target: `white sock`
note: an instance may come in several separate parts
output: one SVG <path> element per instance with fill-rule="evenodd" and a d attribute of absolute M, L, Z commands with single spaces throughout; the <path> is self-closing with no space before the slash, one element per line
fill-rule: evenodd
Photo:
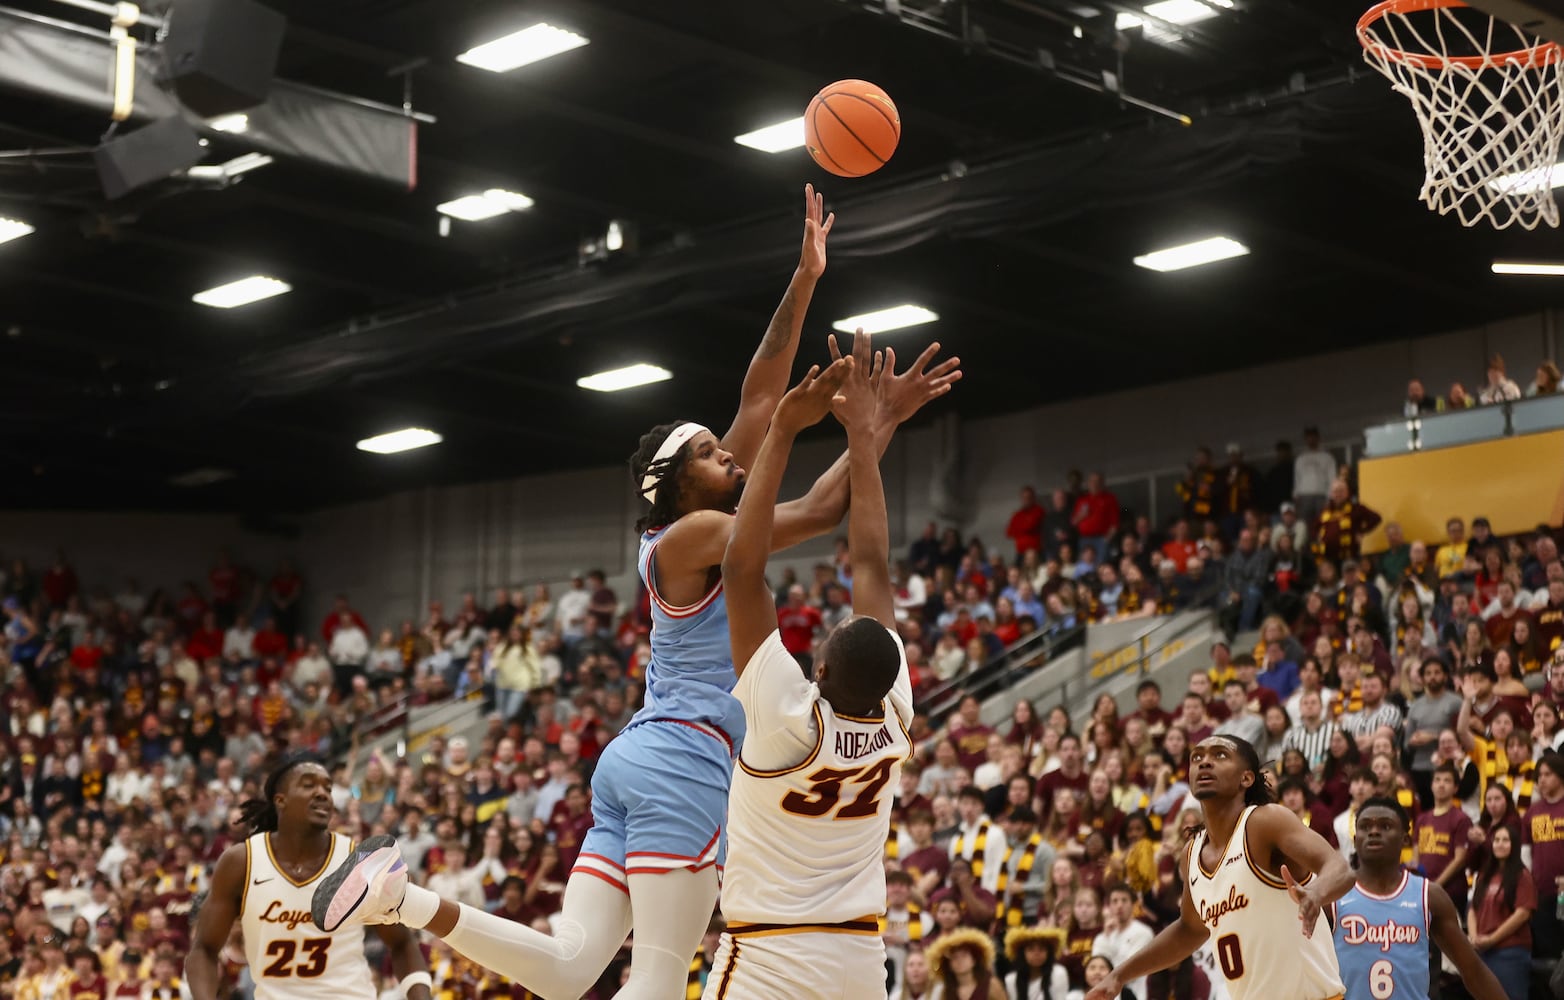
<path fill-rule="evenodd" d="M 436 916 L 441 899 L 437 894 L 423 887 L 409 883 L 406 888 L 405 896 L 399 910 L 399 921 L 405 926 L 416 929 L 425 928 Z"/>
<path fill-rule="evenodd" d="M 593 986 L 626 939 L 630 929 L 630 902 L 624 892 L 594 876 L 579 872 L 570 875 L 555 936 L 545 935 L 519 923 L 462 904 L 457 925 L 444 939 L 457 952 L 548 1000 L 578 1000 Z"/>

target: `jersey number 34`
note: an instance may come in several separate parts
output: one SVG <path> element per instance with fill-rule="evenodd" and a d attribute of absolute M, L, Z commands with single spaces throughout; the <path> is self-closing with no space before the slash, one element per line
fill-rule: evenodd
<path fill-rule="evenodd" d="M 811 785 L 807 793 L 792 789 L 783 796 L 780 805 L 787 812 L 806 817 L 821 817 L 835 810 L 833 819 L 852 819 L 872 817 L 878 814 L 878 798 L 887 783 L 896 762 L 895 758 L 884 758 L 874 764 L 852 769 L 820 768 L 807 777 Z M 842 799 L 844 783 L 861 786 L 851 799 L 838 807 Z"/>

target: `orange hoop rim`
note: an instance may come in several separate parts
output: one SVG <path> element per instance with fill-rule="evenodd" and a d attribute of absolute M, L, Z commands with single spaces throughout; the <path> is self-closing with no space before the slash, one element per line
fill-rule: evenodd
<path fill-rule="evenodd" d="M 1366 51 L 1380 56 L 1388 61 L 1404 63 L 1436 71 L 1456 64 L 1472 70 L 1481 70 L 1487 65 L 1510 62 L 1543 66 L 1564 61 L 1564 48 L 1553 42 L 1542 42 L 1535 46 L 1496 54 L 1465 56 L 1453 56 L 1406 52 L 1378 42 L 1370 33 L 1372 26 L 1389 14 L 1405 14 L 1451 8 L 1471 7 L 1465 0 L 1383 0 L 1362 15 L 1356 29 L 1359 42 Z"/>

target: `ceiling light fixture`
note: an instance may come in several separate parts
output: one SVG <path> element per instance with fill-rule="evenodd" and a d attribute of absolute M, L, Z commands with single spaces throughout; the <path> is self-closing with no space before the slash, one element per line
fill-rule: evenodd
<path fill-rule="evenodd" d="M 1551 276 L 1564 276 L 1564 263 L 1552 263 L 1505 261 L 1493 261 L 1492 266 L 1492 272 L 1496 274 L 1515 275 Z"/>
<path fill-rule="evenodd" d="M 391 454 L 420 448 L 440 443 L 443 439 L 442 435 L 424 428 L 409 427 L 357 441 L 357 449 L 378 454 Z"/>
<path fill-rule="evenodd" d="M 35 227 L 22 221 L 8 218 L 0 217 L 0 243 L 4 243 L 35 232 Z"/>
<path fill-rule="evenodd" d="M 775 123 L 735 137 L 734 142 L 764 152 L 774 154 L 805 145 L 804 118 L 800 116 L 786 121 Z"/>
<path fill-rule="evenodd" d="M 588 44 L 588 39 L 582 35 L 544 23 L 540 23 L 479 45 L 457 56 L 459 62 L 492 72 L 506 72 Z"/>
<path fill-rule="evenodd" d="M 1213 237 L 1208 239 L 1163 249 L 1134 257 L 1133 262 L 1138 266 L 1152 270 L 1166 272 L 1204 265 L 1218 261 L 1250 254 L 1249 247 L 1227 237 Z"/>
<path fill-rule="evenodd" d="M 624 367 L 600 372 L 577 379 L 577 387 L 598 392 L 615 392 L 672 379 L 672 372 L 659 366 L 645 363 L 638 363 Z"/>
<path fill-rule="evenodd" d="M 207 121 L 207 126 L 213 130 L 236 134 L 241 134 L 247 131 L 249 126 L 248 115 L 241 113 L 234 113 L 213 118 Z"/>
<path fill-rule="evenodd" d="M 1233 9 L 1233 0 L 1159 0 L 1143 7 L 1145 14 L 1160 21 L 1180 25 L 1195 23 L 1217 16 L 1221 9 Z M 1157 29 L 1157 24 L 1131 13 L 1119 13 L 1115 20 L 1115 27 L 1120 30 L 1144 26 Z"/>
<path fill-rule="evenodd" d="M 292 286 L 278 279 L 266 276 L 255 275 L 196 293 L 192 298 L 196 303 L 216 308 L 235 308 L 292 291 Z"/>
<path fill-rule="evenodd" d="M 902 304 L 895 306 L 838 320 L 831 325 L 834 331 L 850 333 L 861 328 L 866 334 L 876 334 L 937 321 L 939 317 L 936 313 L 922 306 L 911 304 Z"/>
<path fill-rule="evenodd" d="M 441 214 L 466 221 L 478 221 L 528 209 L 535 204 L 533 199 L 520 193 L 494 188 L 478 194 L 469 195 L 438 205 L 437 209 Z"/>

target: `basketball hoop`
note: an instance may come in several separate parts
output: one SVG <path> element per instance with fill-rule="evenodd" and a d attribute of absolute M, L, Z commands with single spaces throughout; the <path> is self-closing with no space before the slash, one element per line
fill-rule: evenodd
<path fill-rule="evenodd" d="M 1457 0 L 1385 0 L 1363 14 L 1356 29 L 1366 60 L 1411 101 L 1424 137 L 1425 180 L 1419 197 L 1440 215 L 1453 213 L 1468 228 L 1485 220 L 1499 230 L 1514 225 L 1530 230 L 1543 223 L 1557 228 L 1560 215 L 1552 193 L 1555 179 L 1564 184 L 1564 168 L 1555 169 L 1564 135 L 1564 49 Z"/>

